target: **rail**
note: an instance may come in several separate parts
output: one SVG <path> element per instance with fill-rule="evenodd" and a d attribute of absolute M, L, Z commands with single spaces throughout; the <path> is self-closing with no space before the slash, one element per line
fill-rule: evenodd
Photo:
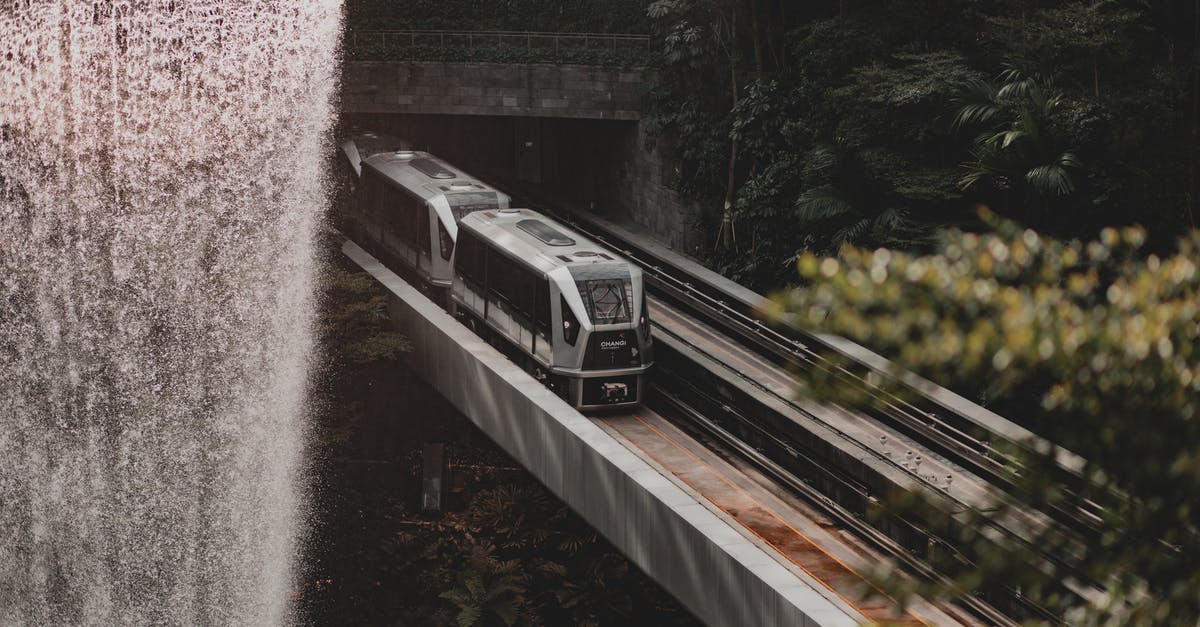
<path fill-rule="evenodd" d="M 869 382 L 871 369 L 854 361 L 829 360 L 823 351 L 828 350 L 823 340 L 766 326 L 744 307 L 716 289 L 673 267 L 670 262 L 605 228 L 559 206 L 541 206 L 586 235 L 621 252 L 642 267 L 648 286 L 675 306 L 699 318 L 777 364 L 793 368 L 831 369 L 843 384 L 859 387 L 877 402 L 867 413 L 935 450 L 997 488 L 1012 495 L 1015 487 L 1012 474 L 1023 469 L 1018 457 L 1004 451 L 1008 448 L 1018 448 L 1019 442 L 1008 440 L 1007 430 L 979 424 L 949 408 L 922 406 L 920 390 L 911 398 Z M 1094 539 L 1104 506 L 1073 493 L 1078 477 L 1069 463 L 1059 469 L 1057 479 L 1075 499 L 1049 507 L 1044 513 L 1061 526 L 1055 533 L 1081 534 Z M 790 465 L 781 460 L 805 458 L 794 444 L 770 445 L 780 435 L 765 430 L 753 417 L 741 416 L 737 421 L 759 433 L 754 445 L 738 443 L 741 437 L 727 433 L 713 421 L 701 429 L 739 450 L 748 446 L 756 451 L 754 462 L 771 461 L 761 467 L 787 484 L 795 480 L 772 470 Z M 1022 608 L 1020 614 L 1055 620 L 1045 609 L 1032 604 L 1017 591 L 1009 590 L 1004 604 Z M 1079 536 L 1069 542 L 1067 554 L 1056 557 L 1042 554 L 1039 559 L 1068 565 L 1078 558 Z M 1061 592 L 1089 599 L 1095 595 L 1096 589 L 1077 582 L 1064 582 Z M 957 553 L 948 539 L 924 529 L 930 544 Z M 1017 541 L 1025 540 L 1002 524 L 991 529 Z M 712 399 L 712 413 L 741 413 Z M 830 480 L 853 493 L 853 482 Z M 935 482 L 925 482 L 935 493 L 939 487 Z"/>
<path fill-rule="evenodd" d="M 348 57 L 355 59 L 422 59 L 495 61 L 506 62 L 539 62 L 595 64 L 644 65 L 652 50 L 649 36 L 635 34 L 511 31 L 390 30 L 351 30 L 346 35 Z"/>
<path fill-rule="evenodd" d="M 832 361 L 822 352 L 830 348 L 819 338 L 789 329 L 776 329 L 765 324 L 744 307 L 712 288 L 696 282 L 664 260 L 596 224 L 582 223 L 578 215 L 559 211 L 559 217 L 587 235 L 621 252 L 642 268 L 650 285 L 677 305 L 698 316 L 781 366 L 798 369 L 817 368 L 832 371 L 843 384 L 863 390 L 864 398 L 875 398 L 875 406 L 862 409 L 926 444 L 1009 492 L 1015 491 L 1014 472 L 1019 474 L 1024 468 L 1015 451 L 1031 448 L 1031 443 L 1011 439 L 992 425 L 981 425 L 950 409 L 923 403 L 924 391 L 913 387 L 911 397 L 869 382 L 873 369 L 854 360 Z M 1059 464 L 1052 474 L 1075 500 L 1051 506 L 1049 514 L 1074 529 L 1096 534 L 1105 509 L 1119 506 L 1122 494 L 1101 494 L 1086 499 L 1077 495 L 1082 480 L 1074 464 Z"/>

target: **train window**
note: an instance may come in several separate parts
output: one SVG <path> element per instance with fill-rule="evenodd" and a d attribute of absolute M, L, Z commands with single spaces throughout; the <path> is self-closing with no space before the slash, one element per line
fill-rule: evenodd
<path fill-rule="evenodd" d="M 480 254 L 479 242 L 473 233 L 464 229 L 460 229 L 457 242 L 455 247 L 454 262 L 456 270 L 463 278 L 478 284 L 483 282 L 483 260 Z"/>
<path fill-rule="evenodd" d="M 534 311 L 535 292 L 536 288 L 533 274 L 528 270 L 513 263 L 513 273 L 512 292 L 510 300 L 516 309 L 527 318 L 532 318 Z"/>
<path fill-rule="evenodd" d="M 513 277 L 510 260 L 492 248 L 487 248 L 488 279 L 487 286 L 489 291 L 507 301 L 512 291 L 511 284 Z"/>
<path fill-rule="evenodd" d="M 448 179 L 456 177 L 455 173 L 433 160 L 428 158 L 419 158 L 410 161 L 411 166 L 429 177 L 437 179 Z"/>
<path fill-rule="evenodd" d="M 402 193 L 398 194 L 403 214 L 403 233 L 405 238 L 414 249 L 419 241 L 418 232 L 419 208 L 410 196 L 406 193 Z"/>
<path fill-rule="evenodd" d="M 551 323 L 549 284 L 546 278 L 537 279 L 537 283 L 534 306 L 534 321 L 536 329 L 545 334 L 549 334 Z"/>
<path fill-rule="evenodd" d="M 417 217 L 416 224 L 415 235 L 417 247 L 427 255 L 431 252 L 430 219 L 430 215 L 431 209 L 424 203 L 414 204 L 414 209 Z"/>
<path fill-rule="evenodd" d="M 451 237 L 445 225 L 441 219 L 437 219 L 440 252 L 442 259 L 449 261 L 451 258 L 454 246 L 454 241 Z"/>
<path fill-rule="evenodd" d="M 382 214 L 380 210 L 380 206 L 382 202 L 381 193 L 381 189 L 385 184 L 379 179 L 379 175 L 372 169 L 364 169 L 363 195 L 360 208 L 363 213 L 372 219 L 378 219 Z"/>
<path fill-rule="evenodd" d="M 628 280 L 616 279 L 601 279 L 580 282 L 580 294 L 584 302 L 588 307 L 592 322 L 596 324 L 618 324 L 630 322 L 629 302 L 628 293 L 632 290 Z"/>

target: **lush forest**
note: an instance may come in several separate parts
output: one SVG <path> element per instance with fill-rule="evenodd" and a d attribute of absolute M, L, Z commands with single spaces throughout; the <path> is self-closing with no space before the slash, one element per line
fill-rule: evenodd
<path fill-rule="evenodd" d="M 656 68 L 646 119 L 652 142 L 666 142 L 680 161 L 678 191 L 706 207 L 702 228 L 711 232 L 710 263 L 751 287 L 767 290 L 794 282 L 798 252 L 835 253 L 843 243 L 931 251 L 938 228 L 953 226 L 979 230 L 978 206 L 1059 237 L 1092 237 L 1104 226 L 1139 224 L 1147 228 L 1150 250 L 1162 251 L 1195 223 L 1197 191 L 1197 105 L 1196 8 L 1194 0 L 895 0 L 825 0 L 801 3 L 778 0 L 424 1 L 357 0 L 348 4 L 347 25 L 352 33 L 386 29 L 574 32 L 651 34 L 650 50 L 623 46 L 545 54 L 519 46 L 414 39 L 415 45 L 383 44 L 366 37 L 348 51 L 351 57 L 643 64 Z"/>
<path fill-rule="evenodd" d="M 977 206 L 1061 237 L 1093 236 L 1102 226 L 1140 224 L 1148 230 L 1151 249 L 1160 250 L 1195 223 L 1195 7 L 1192 1 L 868 1 L 791 3 L 762 0 L 658 0 L 647 8 L 664 53 L 652 106 L 658 135 L 675 143 L 682 160 L 680 189 L 711 206 L 715 264 L 735 278 L 764 289 L 794 282 L 797 251 L 834 253 L 843 242 L 929 251 L 936 229 L 949 225 L 978 230 Z"/>

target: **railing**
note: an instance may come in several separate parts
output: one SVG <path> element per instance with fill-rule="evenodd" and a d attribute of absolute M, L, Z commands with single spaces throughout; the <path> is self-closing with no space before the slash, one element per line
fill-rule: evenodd
<path fill-rule="evenodd" d="M 347 58 L 362 60 L 473 60 L 480 61 L 574 63 L 609 65 L 646 65 L 652 49 L 649 35 L 625 34 L 507 31 L 386 30 L 351 30 L 346 34 Z"/>

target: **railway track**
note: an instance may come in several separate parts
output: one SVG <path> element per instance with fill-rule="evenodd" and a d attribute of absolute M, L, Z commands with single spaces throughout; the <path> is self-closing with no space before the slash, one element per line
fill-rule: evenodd
<path fill-rule="evenodd" d="M 939 501 L 947 518 L 997 502 L 1008 505 L 988 532 L 998 542 L 1022 542 L 1028 547 L 1046 532 L 1072 535 L 1061 554 L 1043 556 L 1042 568 L 1053 561 L 1068 563 L 1083 550 L 1079 539 L 1095 532 L 1104 509 L 1102 504 L 1079 496 L 1045 512 L 1027 511 L 1014 498 L 1020 451 L 1039 444 L 1035 435 L 1008 421 L 971 405 L 934 385 L 907 374 L 899 380 L 916 394 L 901 396 L 872 381 L 878 377 L 897 377 L 880 359 L 864 358 L 837 338 L 801 334 L 769 327 L 754 317 L 754 304 L 745 295 L 726 293 L 608 227 L 538 202 L 539 207 L 629 257 L 643 268 L 652 298 L 657 333 L 696 355 L 664 360 L 660 342 L 660 380 L 654 384 L 661 408 L 753 463 L 918 575 L 947 583 L 924 556 L 943 551 L 970 562 L 949 537 L 915 521 L 895 518 L 881 522 L 871 517 L 894 487 L 922 494 L 925 501 Z M 839 411 L 839 421 L 823 420 L 819 411 L 795 399 L 787 370 L 826 369 L 841 384 L 853 386 L 873 401 L 866 410 Z M 1012 589 L 990 590 L 985 599 L 967 595 L 957 600 L 988 623 L 1010 622 L 1009 617 L 1059 620 Z M 699 384 L 689 361 L 713 350 L 713 343 L 721 344 L 715 363 L 754 394 L 724 394 L 710 381 Z M 1057 452 L 1057 479 L 1070 491 L 1080 484 L 1081 460 L 1066 451 Z M 849 445 L 835 454 L 802 442 L 819 436 L 820 427 Z M 1066 581 L 1061 592 L 1089 599 L 1098 593 L 1089 585 Z M 736 345 L 741 350 L 737 361 L 729 358 Z M 844 359 L 829 359 L 829 353 L 840 353 Z M 804 419 L 817 425 L 806 431 Z"/>

